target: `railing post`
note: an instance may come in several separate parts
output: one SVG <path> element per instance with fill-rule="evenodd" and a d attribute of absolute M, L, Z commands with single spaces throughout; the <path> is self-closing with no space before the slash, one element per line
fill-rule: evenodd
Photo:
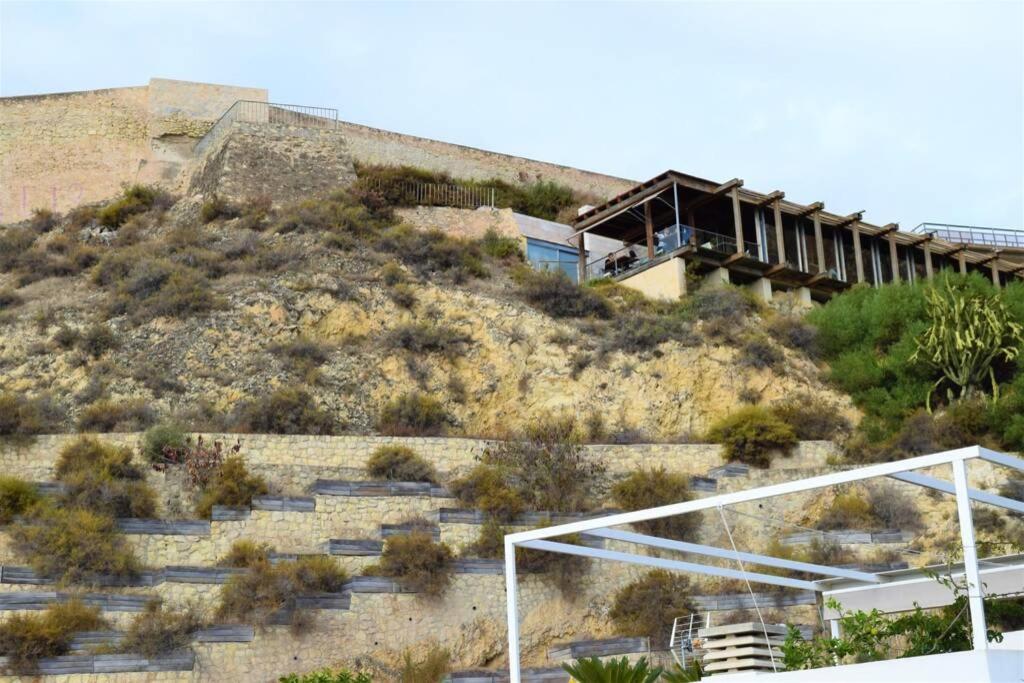
<path fill-rule="evenodd" d="M 514 544 L 505 539 L 505 567 L 508 641 L 509 647 L 508 655 L 510 683 L 520 683 L 521 677 L 519 655 L 519 625 L 517 605 L 517 588 L 515 550 Z"/>
<path fill-rule="evenodd" d="M 979 570 L 967 476 L 966 461 L 962 459 L 952 460 L 956 501 L 963 548 L 964 569 L 967 588 L 972 630 L 972 641 L 974 650 L 986 650 L 988 646 L 987 629 Z"/>

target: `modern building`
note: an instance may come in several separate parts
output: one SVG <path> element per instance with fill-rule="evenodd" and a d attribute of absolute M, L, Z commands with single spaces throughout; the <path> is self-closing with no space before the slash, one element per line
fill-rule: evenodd
<path fill-rule="evenodd" d="M 791 291 L 805 301 L 821 301 L 856 283 L 878 284 L 927 278 L 942 270 L 983 273 L 999 286 L 1024 275 L 1024 235 L 1006 230 L 964 230 L 962 226 L 940 226 L 945 229 L 902 232 L 894 222 L 880 227 L 863 221 L 863 211 L 843 216 L 826 211 L 822 202 L 803 204 L 786 199 L 783 191 L 763 193 L 747 189 L 739 178 L 720 183 L 669 170 L 579 215 L 573 223 L 579 281 L 609 276 L 650 296 L 671 299 L 686 293 L 687 274 L 750 287 L 760 296 L 769 300 L 774 292 Z M 582 239 L 595 236 L 619 241 L 624 245 L 614 252 L 591 258 Z"/>

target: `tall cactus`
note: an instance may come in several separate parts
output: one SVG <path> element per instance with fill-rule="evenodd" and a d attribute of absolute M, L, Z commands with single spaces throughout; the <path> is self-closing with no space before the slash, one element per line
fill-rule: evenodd
<path fill-rule="evenodd" d="M 943 373 L 927 393 L 927 407 L 931 413 L 931 394 L 946 380 L 959 389 L 958 398 L 964 398 L 988 379 L 992 385 L 993 400 L 998 400 L 998 388 L 993 369 L 993 362 L 1000 358 L 1010 362 L 1018 356 L 1024 343 L 1024 326 L 1010 318 L 1010 313 L 997 292 L 990 296 L 974 295 L 957 290 L 946 280 L 925 289 L 926 309 L 930 325 L 915 341 L 917 347 L 910 361 L 921 360 Z"/>

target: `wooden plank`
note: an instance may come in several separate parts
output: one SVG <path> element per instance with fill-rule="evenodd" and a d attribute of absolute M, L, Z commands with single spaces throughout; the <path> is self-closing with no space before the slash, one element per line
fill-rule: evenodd
<path fill-rule="evenodd" d="M 856 269 L 857 283 L 865 282 L 865 275 L 859 226 L 857 221 L 853 221 L 850 227 L 853 241 Z"/>
<path fill-rule="evenodd" d="M 742 224 L 742 218 L 738 187 L 733 187 L 731 191 L 733 217 L 734 219 L 734 228 L 736 243 L 736 254 L 744 254 L 744 242 Z"/>
<path fill-rule="evenodd" d="M 651 209 L 651 202 L 646 202 L 644 205 L 644 218 L 648 259 L 653 261 L 655 254 L 653 224 L 653 219 Z"/>
<path fill-rule="evenodd" d="M 894 235 L 889 234 L 888 237 L 892 274 L 892 282 L 898 283 L 901 279 L 899 271 L 898 248 Z"/>
<path fill-rule="evenodd" d="M 819 274 L 827 272 L 826 266 L 823 239 L 820 215 L 820 209 L 813 210 L 813 223 L 815 239 L 816 251 L 819 266 L 818 270 Z"/>
<path fill-rule="evenodd" d="M 787 260 L 785 250 L 780 200 L 776 199 L 773 204 L 773 207 L 777 244 L 778 264 L 785 264 Z"/>

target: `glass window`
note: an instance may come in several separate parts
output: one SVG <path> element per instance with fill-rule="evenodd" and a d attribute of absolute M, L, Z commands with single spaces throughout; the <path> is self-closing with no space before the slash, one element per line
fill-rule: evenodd
<path fill-rule="evenodd" d="M 578 252 L 570 247 L 544 241 L 527 238 L 527 260 L 534 267 L 540 269 L 555 269 L 562 270 L 573 282 L 577 282 L 578 276 Z"/>

